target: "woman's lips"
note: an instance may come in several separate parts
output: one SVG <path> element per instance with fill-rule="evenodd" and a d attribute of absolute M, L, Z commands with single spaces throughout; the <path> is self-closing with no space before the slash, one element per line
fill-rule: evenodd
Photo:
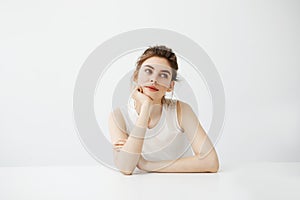
<path fill-rule="evenodd" d="M 158 89 L 152 86 L 146 86 L 146 89 L 147 87 L 150 91 L 154 92 L 158 91 Z"/>

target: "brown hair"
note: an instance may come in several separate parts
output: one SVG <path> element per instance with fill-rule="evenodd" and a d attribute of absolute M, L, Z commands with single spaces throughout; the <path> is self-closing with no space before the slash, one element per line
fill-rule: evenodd
<path fill-rule="evenodd" d="M 150 47 L 149 48 L 145 50 L 143 54 L 139 57 L 136 63 L 136 68 L 131 79 L 133 83 L 135 79 L 136 81 L 140 69 L 143 62 L 149 58 L 155 56 L 163 58 L 165 58 L 168 62 L 173 70 L 172 71 L 172 81 L 178 81 L 177 77 L 177 73 L 178 67 L 177 58 L 174 52 L 169 48 L 163 45 L 158 45 Z M 161 102 L 169 104 L 169 103 L 165 98 L 165 96 L 163 96 Z"/>

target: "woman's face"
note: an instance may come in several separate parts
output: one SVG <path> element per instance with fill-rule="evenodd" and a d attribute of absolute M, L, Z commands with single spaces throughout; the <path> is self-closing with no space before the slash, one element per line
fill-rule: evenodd
<path fill-rule="evenodd" d="M 175 82 L 173 81 L 172 80 L 172 76 L 174 69 L 171 68 L 167 60 L 164 58 L 154 56 L 149 58 L 143 62 L 139 71 L 138 76 L 137 84 L 143 88 L 143 92 L 154 100 L 158 102 L 160 102 L 161 98 L 165 95 L 166 92 L 169 92 L 173 90 Z"/>

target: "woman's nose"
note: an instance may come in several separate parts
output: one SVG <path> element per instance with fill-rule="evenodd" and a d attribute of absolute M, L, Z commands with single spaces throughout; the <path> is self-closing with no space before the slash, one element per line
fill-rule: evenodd
<path fill-rule="evenodd" d="M 153 83 L 157 83 L 157 80 L 155 78 L 151 78 L 150 82 Z"/>
<path fill-rule="evenodd" d="M 150 78 L 150 82 L 157 83 L 157 80 L 156 75 L 152 75 Z"/>

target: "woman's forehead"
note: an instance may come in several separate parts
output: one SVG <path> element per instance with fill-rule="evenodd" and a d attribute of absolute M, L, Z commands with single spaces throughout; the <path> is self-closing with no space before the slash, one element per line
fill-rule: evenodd
<path fill-rule="evenodd" d="M 165 58 L 163 57 L 153 56 L 151 57 L 146 59 L 143 63 L 156 63 L 164 65 L 169 66 L 169 61 Z"/>

